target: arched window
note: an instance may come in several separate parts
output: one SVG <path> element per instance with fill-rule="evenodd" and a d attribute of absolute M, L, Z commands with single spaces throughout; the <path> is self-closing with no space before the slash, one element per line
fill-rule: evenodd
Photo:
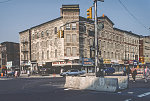
<path fill-rule="evenodd" d="M 49 30 L 46 30 L 46 35 L 49 36 Z"/>
<path fill-rule="evenodd" d="M 42 31 L 41 33 L 41 37 L 44 37 L 44 32 Z"/>
<path fill-rule="evenodd" d="M 57 58 L 57 49 L 55 49 L 55 58 Z"/>

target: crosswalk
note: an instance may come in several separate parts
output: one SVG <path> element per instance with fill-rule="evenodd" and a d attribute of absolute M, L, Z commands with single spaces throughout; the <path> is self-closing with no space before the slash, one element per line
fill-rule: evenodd
<path fill-rule="evenodd" d="M 12 80 L 14 78 L 0 78 L 0 80 Z"/>

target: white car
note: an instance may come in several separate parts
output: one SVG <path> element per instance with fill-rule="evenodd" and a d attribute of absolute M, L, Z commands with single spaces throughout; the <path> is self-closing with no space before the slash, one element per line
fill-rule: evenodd
<path fill-rule="evenodd" d="M 68 72 L 64 72 L 60 73 L 60 76 L 78 76 L 86 73 L 84 72 L 86 71 L 80 71 L 77 69 L 72 69 L 70 70 L 66 71 Z"/>

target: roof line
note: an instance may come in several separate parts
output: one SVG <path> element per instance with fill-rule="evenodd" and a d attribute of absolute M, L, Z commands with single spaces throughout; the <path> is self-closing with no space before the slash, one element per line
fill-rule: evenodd
<path fill-rule="evenodd" d="M 38 25 L 32 27 L 23 31 L 19 32 L 19 34 L 20 34 L 34 28 L 41 26 L 45 24 L 50 23 L 52 22 L 60 19 L 64 17 L 58 17 L 58 18 L 48 21 Z"/>
<path fill-rule="evenodd" d="M 121 31 L 132 35 L 140 37 L 140 35 L 133 33 L 129 31 L 124 30 L 117 28 L 112 28 L 115 30 Z"/>

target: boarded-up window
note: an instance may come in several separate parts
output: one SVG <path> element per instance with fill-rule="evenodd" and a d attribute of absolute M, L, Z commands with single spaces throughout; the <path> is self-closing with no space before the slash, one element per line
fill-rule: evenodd
<path fill-rule="evenodd" d="M 77 54 L 77 49 L 78 48 L 74 47 L 73 46 L 72 51 L 73 56 L 76 56 Z"/>
<path fill-rule="evenodd" d="M 71 36 L 72 35 L 68 34 L 66 36 L 66 42 L 71 42 Z"/>
<path fill-rule="evenodd" d="M 72 37 L 72 41 L 73 43 L 77 41 L 76 38 L 76 34 L 73 34 Z"/>
<path fill-rule="evenodd" d="M 72 48 L 68 47 L 66 49 L 66 55 L 69 56 L 71 55 L 71 49 Z"/>

